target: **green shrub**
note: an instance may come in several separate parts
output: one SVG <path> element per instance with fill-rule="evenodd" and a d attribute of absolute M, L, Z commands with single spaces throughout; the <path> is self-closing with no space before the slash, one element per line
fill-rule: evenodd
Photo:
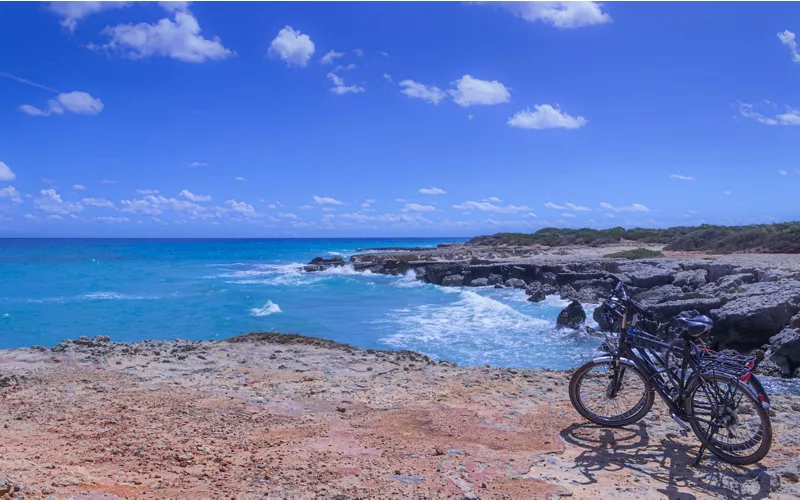
<path fill-rule="evenodd" d="M 607 254 L 603 257 L 610 258 L 616 258 L 639 259 L 664 257 L 663 253 L 659 251 L 655 251 L 644 248 L 635 248 L 637 249 L 626 250 Z"/>

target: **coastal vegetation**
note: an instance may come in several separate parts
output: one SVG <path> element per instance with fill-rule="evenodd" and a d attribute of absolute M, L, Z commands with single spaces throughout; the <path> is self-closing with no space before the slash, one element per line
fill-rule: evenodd
<path fill-rule="evenodd" d="M 639 247 L 634 249 L 615 252 L 603 255 L 604 257 L 611 258 L 624 258 L 633 260 L 640 259 L 664 257 L 662 252 Z"/>
<path fill-rule="evenodd" d="M 466 245 L 515 246 L 539 245 L 551 247 L 574 245 L 600 246 L 630 242 L 645 244 L 663 244 L 666 251 L 703 251 L 713 253 L 749 252 L 756 253 L 800 253 L 800 222 L 781 223 L 738 226 L 724 226 L 703 224 L 698 226 L 681 226 L 662 229 L 630 228 L 590 229 L 543 228 L 533 233 L 500 233 L 488 236 L 479 236 L 468 241 Z"/>

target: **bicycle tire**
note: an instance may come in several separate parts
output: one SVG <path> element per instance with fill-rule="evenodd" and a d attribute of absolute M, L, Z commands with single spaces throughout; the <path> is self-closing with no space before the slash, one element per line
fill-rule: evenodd
<path fill-rule="evenodd" d="M 626 377 L 629 373 L 641 381 L 642 394 L 629 409 L 614 415 L 600 415 L 589 409 L 581 396 L 581 390 L 591 372 L 597 367 L 607 367 L 613 371 L 612 361 L 608 360 L 601 361 L 591 361 L 578 368 L 571 378 L 569 386 L 569 394 L 572 404 L 579 413 L 588 420 L 599 425 L 611 427 L 618 427 L 634 423 L 642 419 L 650 410 L 654 403 L 654 393 L 648 382 L 647 377 L 633 364 L 622 363 L 620 369 L 624 370 L 622 387 Z M 606 396 L 607 400 L 613 400 L 614 398 Z M 637 388 L 632 392 L 639 392 Z"/>
<path fill-rule="evenodd" d="M 706 373 L 695 378 L 690 385 L 685 404 L 686 412 L 689 417 L 690 426 L 700 441 L 707 446 L 709 450 L 723 461 L 736 465 L 750 465 L 758 462 L 766 456 L 771 446 L 773 435 L 769 414 L 745 383 L 729 375 L 718 373 Z M 717 431 L 713 431 L 711 424 L 704 428 L 702 423 L 696 420 L 704 408 L 701 399 L 703 395 L 699 389 L 706 387 L 710 383 L 722 383 L 733 389 L 732 394 L 741 393 L 739 403 L 728 402 L 724 399 L 719 403 L 709 404 L 708 411 L 711 419 L 714 413 L 725 413 L 733 416 L 734 423 L 726 427 L 727 432 L 732 435 L 731 427 L 739 425 L 739 413 L 741 409 L 741 403 L 745 401 L 750 403 L 758 418 L 758 426 L 755 433 L 746 440 L 740 443 L 728 443 L 716 438 Z M 746 455 L 734 454 L 754 447 L 755 451 Z M 709 401 L 708 390 L 704 390 Z M 725 407 L 720 410 L 719 406 Z"/>

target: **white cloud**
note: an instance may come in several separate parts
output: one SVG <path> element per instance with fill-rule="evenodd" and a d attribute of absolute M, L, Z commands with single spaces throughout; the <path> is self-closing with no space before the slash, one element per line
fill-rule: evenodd
<path fill-rule="evenodd" d="M 430 103 L 436 104 L 448 96 L 445 92 L 437 87 L 433 86 L 429 86 L 410 80 L 402 80 L 398 85 L 402 88 L 401 93 L 409 97 L 421 99 Z"/>
<path fill-rule="evenodd" d="M 453 97 L 455 103 L 461 106 L 466 107 L 474 105 L 492 105 L 504 103 L 510 101 L 510 95 L 507 88 L 503 84 L 498 81 L 489 81 L 477 79 L 467 74 L 455 82 L 457 88 L 448 91 Z"/>
<path fill-rule="evenodd" d="M 207 39 L 200 35 L 201 29 L 196 19 L 191 13 L 183 11 L 175 11 L 174 22 L 168 18 L 161 19 L 156 23 L 123 24 L 112 27 L 108 26 L 101 32 L 110 38 L 109 42 L 101 46 L 89 45 L 93 49 L 99 49 L 118 53 L 123 57 L 134 59 L 142 59 L 154 56 L 161 56 L 193 63 L 201 63 L 207 60 L 221 60 L 235 55 L 235 52 L 224 47 L 219 37 Z"/>
<path fill-rule="evenodd" d="M 12 186 L 9 186 L 4 188 L 0 188 L 0 199 L 8 199 L 13 204 L 22 204 L 23 202 L 22 193 Z"/>
<path fill-rule="evenodd" d="M 408 203 L 400 210 L 405 212 L 412 211 L 417 212 L 421 212 L 436 211 L 435 207 L 428 205 L 423 205 L 415 203 Z"/>
<path fill-rule="evenodd" d="M 516 16 L 530 22 L 540 21 L 558 28 L 575 28 L 612 22 L 611 16 L 601 11 L 601 3 L 586 1 L 577 1 L 573 2 L 559 1 L 522 1 L 520 2 L 503 2 L 495 4 L 507 10 Z"/>
<path fill-rule="evenodd" d="M 64 214 L 77 213 L 82 211 L 84 207 L 80 203 L 67 201 L 63 201 L 62 199 L 55 189 L 40 190 L 40 197 L 34 200 L 34 205 L 36 209 L 49 213 L 60 214 Z"/>
<path fill-rule="evenodd" d="M 436 187 L 432 187 L 428 188 L 422 188 L 418 191 L 422 194 L 429 195 L 442 195 L 446 194 L 446 191 L 440 188 Z"/>
<path fill-rule="evenodd" d="M 296 31 L 290 26 L 286 25 L 271 43 L 268 51 L 268 55 L 283 60 L 289 66 L 305 67 L 315 50 L 315 46 L 309 36 Z"/>
<path fill-rule="evenodd" d="M 4 162 L 0 161 L 0 181 L 4 182 L 14 180 L 16 177 L 16 175 Z"/>
<path fill-rule="evenodd" d="M 195 194 L 185 189 L 180 191 L 180 196 L 190 201 L 195 202 L 208 202 L 212 200 L 212 197 L 209 195 L 205 195 Z"/>
<path fill-rule="evenodd" d="M 280 213 L 279 212 L 278 217 L 290 219 L 297 219 L 299 218 L 296 214 L 292 213 Z"/>
<path fill-rule="evenodd" d="M 490 197 L 483 200 L 484 201 L 495 203 L 501 203 L 502 201 L 500 198 L 496 197 Z"/>
<path fill-rule="evenodd" d="M 561 111 L 558 107 L 554 107 L 548 104 L 542 105 L 534 105 L 535 112 L 528 109 L 517 112 L 515 115 L 508 119 L 508 124 L 513 127 L 528 129 L 542 129 L 555 128 L 576 129 L 585 126 L 589 121 L 582 116 L 574 117 L 566 113 Z"/>
<path fill-rule="evenodd" d="M 101 222 L 116 223 L 120 223 L 129 222 L 130 220 L 129 218 L 125 217 L 115 217 L 101 216 L 99 217 L 94 217 L 93 220 Z"/>
<path fill-rule="evenodd" d="M 798 47 L 795 33 L 788 30 L 778 33 L 777 36 L 781 43 L 788 47 L 792 55 L 792 60 L 797 63 L 800 63 L 800 51 L 798 51 Z"/>
<path fill-rule="evenodd" d="M 508 205 L 504 207 L 485 202 L 467 201 L 461 204 L 453 205 L 453 208 L 460 210 L 474 210 L 499 213 L 511 213 L 530 210 L 530 207 L 524 206 Z"/>
<path fill-rule="evenodd" d="M 789 172 L 783 169 L 779 169 L 778 172 L 779 174 L 783 176 L 787 176 Z"/>
<path fill-rule="evenodd" d="M 67 1 L 63 2 L 53 2 L 48 5 L 48 10 L 61 16 L 62 18 L 60 22 L 61 26 L 72 32 L 75 30 L 78 21 L 88 16 L 102 11 L 118 9 L 129 6 L 131 2 L 126 2 L 112 1 L 108 2 L 100 1 Z"/>
<path fill-rule="evenodd" d="M 202 220 L 215 219 L 221 217 L 227 209 L 216 207 L 205 207 L 190 201 L 173 198 L 168 198 L 161 196 L 148 195 L 141 199 L 127 200 L 121 200 L 121 211 L 126 212 L 152 216 L 159 215 L 167 210 L 171 210 L 177 213 L 180 218 L 185 219 L 204 219 Z"/>
<path fill-rule="evenodd" d="M 158 3 L 160 7 L 161 7 L 168 12 L 183 11 L 187 10 L 191 2 L 187 1 L 159 1 Z"/>
<path fill-rule="evenodd" d="M 690 181 L 694 180 L 694 177 L 685 175 L 677 174 L 672 174 L 668 177 L 672 180 Z"/>
<path fill-rule="evenodd" d="M 87 188 L 86 186 L 79 184 L 74 184 L 73 186 L 73 190 L 78 191 L 86 190 Z"/>
<path fill-rule="evenodd" d="M 562 213 L 561 215 L 562 217 L 566 217 L 571 218 L 576 217 L 575 214 L 571 213 Z"/>
<path fill-rule="evenodd" d="M 347 71 L 355 69 L 357 67 L 356 64 L 352 63 L 345 66 L 346 65 L 339 65 L 334 68 L 333 72 L 340 71 Z"/>
<path fill-rule="evenodd" d="M 136 191 L 136 194 L 145 195 L 150 195 L 159 194 L 159 190 L 155 189 L 141 189 Z"/>
<path fill-rule="evenodd" d="M 304 210 L 310 210 L 314 208 L 312 205 L 303 205 L 299 207 L 299 209 Z"/>
<path fill-rule="evenodd" d="M 357 48 L 355 49 L 353 49 L 353 53 L 360 57 L 364 57 L 365 53 L 363 49 Z"/>
<path fill-rule="evenodd" d="M 390 74 L 384 73 L 382 77 L 388 81 L 393 84 L 394 83 L 392 78 Z"/>
<path fill-rule="evenodd" d="M 565 206 L 560 206 L 555 204 L 551 202 L 548 202 L 543 205 L 547 208 L 562 210 L 587 211 L 591 211 L 591 209 L 587 207 L 578 205 L 568 202 L 563 205 Z"/>
<path fill-rule="evenodd" d="M 331 50 L 323 56 L 320 60 L 320 64 L 332 64 L 335 58 L 339 58 L 344 56 L 345 54 L 341 52 L 337 52 L 333 50 Z"/>
<path fill-rule="evenodd" d="M 535 218 L 538 216 L 535 213 L 529 212 L 525 214 L 525 217 L 531 218 Z"/>
<path fill-rule="evenodd" d="M 236 179 L 234 180 L 242 182 L 246 182 L 246 179 L 244 177 L 238 176 L 234 178 Z"/>
<path fill-rule="evenodd" d="M 405 203 L 409 200 L 407 200 L 403 198 L 396 198 L 396 200 L 395 201 L 399 203 Z"/>
<path fill-rule="evenodd" d="M 20 106 L 19 109 L 29 115 L 34 116 L 49 116 L 53 114 L 62 114 L 66 111 L 77 114 L 90 115 L 95 115 L 100 113 L 104 107 L 103 103 L 98 99 L 85 92 L 75 91 L 71 92 L 58 94 L 55 99 L 48 99 L 46 108 L 42 109 L 26 104 Z"/>
<path fill-rule="evenodd" d="M 600 206 L 605 209 L 618 212 L 649 212 L 649 208 L 643 205 L 634 203 L 628 206 L 614 206 L 610 204 L 605 202 L 601 202 Z"/>
<path fill-rule="evenodd" d="M 81 200 L 82 205 L 89 206 L 108 208 L 115 208 L 114 203 L 109 200 L 102 198 L 85 198 Z"/>
<path fill-rule="evenodd" d="M 314 202 L 321 205 L 343 205 L 343 202 L 331 197 L 320 197 L 315 195 L 313 198 Z"/>
<path fill-rule="evenodd" d="M 757 110 L 754 105 L 742 102 L 738 103 L 740 115 L 746 118 L 754 119 L 762 124 L 771 125 L 784 125 L 795 126 L 800 125 L 800 110 L 794 109 L 787 106 L 785 112 L 771 116 L 766 116 Z"/>
<path fill-rule="evenodd" d="M 728 190 L 727 191 L 723 191 L 723 194 L 727 195 L 731 195 L 732 193 L 732 191 Z"/>
<path fill-rule="evenodd" d="M 208 163 L 204 162 L 200 162 L 194 161 L 196 162 L 191 162 L 186 165 L 191 168 L 203 167 L 208 166 Z"/>
<path fill-rule="evenodd" d="M 346 85 L 343 79 L 334 73 L 331 72 L 326 75 L 332 82 L 335 85 L 329 90 L 334 93 L 338 95 L 343 95 L 349 93 L 361 93 L 365 91 L 364 87 L 355 85 Z"/>

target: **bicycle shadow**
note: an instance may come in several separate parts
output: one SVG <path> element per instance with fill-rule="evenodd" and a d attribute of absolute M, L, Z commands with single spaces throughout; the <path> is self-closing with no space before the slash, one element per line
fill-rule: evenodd
<path fill-rule="evenodd" d="M 645 423 L 641 422 L 627 427 L 613 428 L 603 427 L 588 423 L 573 424 L 560 432 L 562 439 L 568 444 L 584 449 L 574 460 L 575 467 L 586 480 L 583 486 L 597 482 L 595 475 L 604 471 L 613 472 L 628 470 L 635 477 L 648 477 L 665 485 L 658 491 L 670 499 L 683 500 L 693 500 L 698 497 L 690 493 L 680 492 L 678 488 L 693 490 L 698 493 L 715 495 L 727 498 L 746 498 L 759 499 L 766 498 L 770 492 L 769 477 L 762 472 L 768 470 L 762 466 L 737 467 L 720 461 L 707 452 L 698 468 L 693 466 L 700 444 L 687 444 L 671 439 L 669 435 L 652 442 Z"/>

